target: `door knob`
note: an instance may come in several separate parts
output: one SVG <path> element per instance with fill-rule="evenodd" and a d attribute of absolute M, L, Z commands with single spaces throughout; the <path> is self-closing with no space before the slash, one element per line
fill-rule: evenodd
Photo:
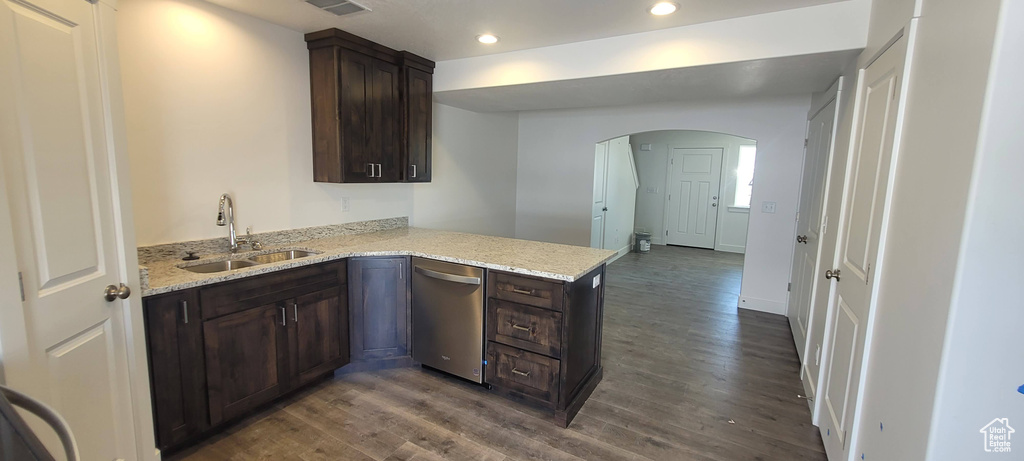
<path fill-rule="evenodd" d="M 130 296 L 131 292 L 130 288 L 122 283 L 118 286 L 113 285 L 109 285 L 105 288 L 104 293 L 104 299 L 109 302 L 113 302 L 116 298 L 126 299 Z"/>
<path fill-rule="evenodd" d="M 806 244 L 808 240 L 808 238 L 805 234 L 805 236 L 800 236 L 798 235 L 796 239 L 798 243 L 802 243 Z"/>
<path fill-rule="evenodd" d="M 825 278 L 828 279 L 835 279 L 836 283 L 840 281 L 840 272 L 839 268 L 834 270 L 826 270 L 825 273 Z"/>
<path fill-rule="evenodd" d="M 712 203 L 711 206 L 713 207 L 717 207 L 717 203 Z"/>

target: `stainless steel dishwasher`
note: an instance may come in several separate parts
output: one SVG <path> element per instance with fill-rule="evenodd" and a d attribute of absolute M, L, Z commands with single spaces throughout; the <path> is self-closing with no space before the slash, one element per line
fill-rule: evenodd
<path fill-rule="evenodd" d="M 413 359 L 423 364 L 478 383 L 483 383 L 484 315 L 484 270 L 480 268 L 414 257 L 412 261 L 412 305 Z"/>

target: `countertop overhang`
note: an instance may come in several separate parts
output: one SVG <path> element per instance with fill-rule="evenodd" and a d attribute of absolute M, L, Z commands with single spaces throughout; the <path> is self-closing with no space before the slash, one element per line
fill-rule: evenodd
<path fill-rule="evenodd" d="M 283 245 L 268 246 L 258 251 L 201 255 L 200 260 L 188 261 L 174 259 L 149 262 L 140 268 L 143 272 L 141 292 L 143 297 L 160 294 L 351 257 L 372 256 L 414 256 L 569 282 L 574 281 L 613 258 L 616 251 L 576 246 L 438 230 L 404 227 L 395 229 L 357 234 L 331 236 Z M 253 256 L 293 249 L 299 249 L 319 253 L 308 257 L 222 272 L 204 274 L 187 271 L 182 267 L 232 259 L 246 259 Z"/>

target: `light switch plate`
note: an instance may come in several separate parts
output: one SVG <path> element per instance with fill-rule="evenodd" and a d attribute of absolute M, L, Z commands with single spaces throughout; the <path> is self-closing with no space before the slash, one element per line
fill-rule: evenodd
<path fill-rule="evenodd" d="M 764 201 L 761 208 L 762 213 L 775 213 L 776 211 L 776 202 Z"/>
<path fill-rule="evenodd" d="M 596 288 L 600 285 L 601 281 L 601 275 L 599 274 L 593 278 L 593 284 L 592 288 Z"/>
<path fill-rule="evenodd" d="M 344 212 L 349 212 L 350 210 L 350 201 L 349 197 L 342 197 L 341 202 L 341 211 Z"/>
<path fill-rule="evenodd" d="M 651 151 L 652 149 L 652 145 L 648 143 L 642 143 L 640 147 L 640 150 L 643 151 Z"/>

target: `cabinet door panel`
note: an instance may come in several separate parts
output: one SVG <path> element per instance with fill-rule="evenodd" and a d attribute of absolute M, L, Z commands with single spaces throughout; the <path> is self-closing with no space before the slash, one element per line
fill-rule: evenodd
<path fill-rule="evenodd" d="M 349 362 L 347 293 L 343 294 L 344 286 L 299 296 L 292 304 L 291 318 L 294 329 L 294 369 L 298 385 L 304 384 L 331 370 L 341 367 Z"/>
<path fill-rule="evenodd" d="M 370 106 L 369 142 L 368 151 L 376 158 L 375 163 L 379 164 L 377 181 L 385 182 L 397 182 L 400 178 L 400 132 L 401 126 L 399 92 L 399 67 L 393 64 L 377 60 L 371 60 L 371 69 L 372 95 Z"/>
<path fill-rule="evenodd" d="M 154 421 L 158 447 L 164 449 L 187 439 L 208 427 L 206 407 L 206 396 L 201 323 L 196 291 L 184 291 L 168 295 L 147 299 L 145 303 L 145 314 L 153 399 Z"/>
<path fill-rule="evenodd" d="M 432 106 L 432 74 L 413 68 L 405 68 L 405 132 L 406 166 L 405 179 L 410 182 L 431 182 Z"/>
<path fill-rule="evenodd" d="M 405 273 L 408 268 L 408 259 L 404 257 L 398 258 L 356 258 L 350 260 L 349 275 L 350 306 L 352 325 L 352 360 L 362 360 L 401 357 L 408 356 L 409 333 L 408 324 L 409 313 L 408 294 L 408 278 Z"/>
<path fill-rule="evenodd" d="M 211 422 L 216 424 L 240 414 L 281 394 L 287 385 L 287 340 L 281 306 L 273 304 L 255 308 L 218 318 L 204 323 L 210 416 Z"/>
<path fill-rule="evenodd" d="M 372 58 L 346 49 L 339 49 L 339 77 L 340 83 L 339 100 L 339 110 L 341 154 L 344 164 L 344 182 L 374 182 L 372 164 L 379 163 L 369 143 L 370 137 L 371 109 L 375 104 L 373 100 L 372 69 Z"/>

